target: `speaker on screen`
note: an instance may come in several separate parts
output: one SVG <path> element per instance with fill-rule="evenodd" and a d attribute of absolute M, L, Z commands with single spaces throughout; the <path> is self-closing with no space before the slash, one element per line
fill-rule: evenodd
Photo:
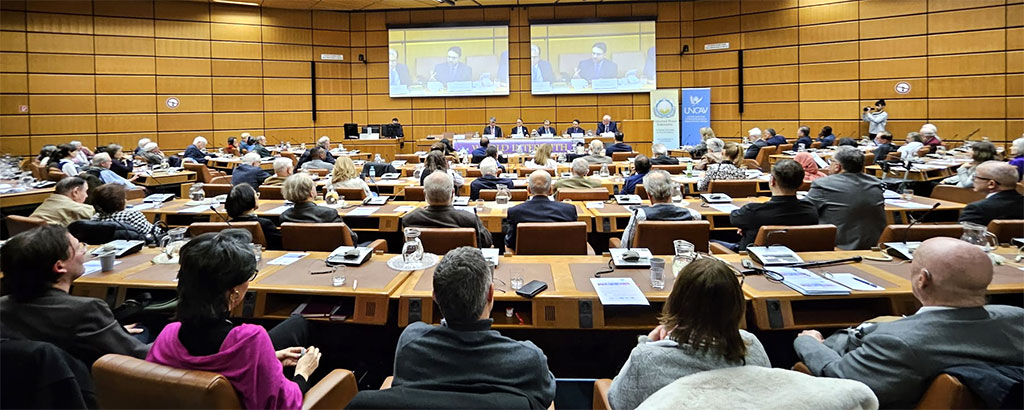
<path fill-rule="evenodd" d="M 649 92 L 657 87 L 657 55 L 655 47 L 655 20 L 638 21 L 601 21 L 547 24 L 531 22 L 530 71 L 531 94 L 577 94 Z"/>
<path fill-rule="evenodd" d="M 389 41 L 388 59 L 389 96 L 394 97 L 439 97 L 495 95 L 509 95 L 509 77 L 508 24 L 481 23 L 477 25 L 439 26 L 431 27 L 388 27 Z"/>

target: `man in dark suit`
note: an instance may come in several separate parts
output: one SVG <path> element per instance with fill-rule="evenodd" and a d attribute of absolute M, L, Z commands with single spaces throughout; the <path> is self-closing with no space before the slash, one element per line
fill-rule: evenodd
<path fill-rule="evenodd" d="M 497 178 L 498 170 L 498 163 L 494 158 L 485 157 L 480 164 L 481 177 L 474 180 L 471 184 L 470 200 L 478 200 L 480 190 L 489 190 L 498 189 L 499 186 L 505 186 L 510 190 L 514 188 L 514 183 L 512 179 L 502 178 Z"/>
<path fill-rule="evenodd" d="M 697 211 L 684 207 L 676 206 L 672 201 L 673 182 L 669 173 L 663 170 L 653 170 L 641 178 L 652 204 L 652 206 L 639 206 L 631 216 L 623 233 L 621 248 L 628 248 L 633 246 L 633 241 L 638 224 L 645 221 L 678 221 L 701 220 L 702 216 Z"/>
<path fill-rule="evenodd" d="M 480 146 L 474 149 L 471 153 L 471 163 L 480 163 L 483 159 L 487 157 L 487 148 L 489 144 L 489 138 L 485 137 L 482 137 L 479 142 Z"/>
<path fill-rule="evenodd" d="M 542 126 L 536 129 L 538 136 L 542 136 L 546 134 L 556 135 L 556 131 L 555 128 L 551 127 L 549 120 L 545 119 Z"/>
<path fill-rule="evenodd" d="M 572 121 L 572 126 L 568 128 L 567 128 L 565 133 L 570 135 L 578 133 L 581 134 L 585 134 L 586 131 L 582 128 L 580 126 L 580 122 L 577 118 Z"/>
<path fill-rule="evenodd" d="M 528 128 L 524 126 L 521 118 L 517 118 L 516 125 L 509 134 L 512 135 L 516 135 L 529 136 L 530 134 Z"/>
<path fill-rule="evenodd" d="M 389 49 L 389 85 L 407 85 L 411 84 L 411 76 L 407 65 L 403 64 L 398 61 L 398 52 L 393 49 Z"/>
<path fill-rule="evenodd" d="M 547 171 L 537 170 L 530 174 L 528 181 L 528 187 L 531 199 L 509 209 L 507 214 L 508 228 L 505 239 L 505 243 L 508 248 L 514 250 L 516 246 L 516 237 L 518 224 L 522 222 L 573 222 L 577 220 L 577 211 L 574 205 L 555 201 L 549 198 L 552 192 L 551 176 Z"/>
<path fill-rule="evenodd" d="M 819 219 L 817 210 L 812 203 L 797 199 L 796 192 L 803 182 L 804 171 L 801 165 L 793 160 L 786 159 L 779 161 L 772 167 L 769 185 L 772 193 L 771 199 L 767 202 L 751 202 L 730 213 L 730 223 L 742 231 L 742 238 L 735 250 L 744 250 L 754 241 L 760 228 L 765 225 L 814 225 L 818 223 Z"/>
<path fill-rule="evenodd" d="M 652 165 L 679 165 L 679 159 L 668 156 L 667 148 L 662 144 L 652 144 L 652 152 L 654 156 L 651 160 Z"/>
<path fill-rule="evenodd" d="M 985 226 L 994 219 L 1024 219 L 1024 196 L 1015 191 L 1018 180 L 1018 175 L 1015 167 L 1007 163 L 996 161 L 987 161 L 977 166 L 974 176 L 974 191 L 988 193 L 986 198 L 967 205 L 962 212 L 959 219 L 960 222 L 969 222 Z"/>
<path fill-rule="evenodd" d="M 886 224 L 881 180 L 863 172 L 864 154 L 855 147 L 840 147 L 830 160 L 830 175 L 813 181 L 806 198 L 814 204 L 818 211 L 819 222 L 823 224 L 833 224 L 837 226 L 836 247 L 846 250 L 867 250 L 876 244 Z"/>
<path fill-rule="evenodd" d="M 30 340 L 52 343 L 91 367 L 94 361 L 105 354 L 114 353 L 144 359 L 150 346 L 131 335 L 144 332 L 133 326 L 123 326 L 117 322 L 108 304 L 99 298 L 72 296 L 69 292 L 72 282 L 85 274 L 86 246 L 68 233 L 64 227 L 46 225 L 14 236 L 7 241 L 0 256 L 0 263 L 4 270 L 4 288 L 9 294 L 0 298 L 0 313 L 5 328 Z"/>
<path fill-rule="evenodd" d="M 605 147 L 605 155 L 611 157 L 613 153 L 618 152 L 631 152 L 633 151 L 631 146 L 624 143 L 624 136 L 621 132 L 617 132 L 614 137 L 615 143 Z"/>
<path fill-rule="evenodd" d="M 260 158 L 258 154 L 252 152 L 241 157 L 241 163 L 232 170 L 232 185 L 237 185 L 243 183 L 247 183 L 255 189 L 257 189 L 261 183 L 271 175 L 260 167 Z"/>
<path fill-rule="evenodd" d="M 574 78 L 582 78 L 591 81 L 595 79 L 618 78 L 618 69 L 616 63 L 606 58 L 607 46 L 604 42 L 596 42 L 592 48 L 592 58 L 583 60 L 579 62 Z"/>
<path fill-rule="evenodd" d="M 441 63 L 435 66 L 432 75 L 433 79 L 442 83 L 465 81 L 472 81 L 472 69 L 467 65 L 460 62 L 462 51 L 461 47 L 457 46 L 452 46 L 447 53 L 447 62 Z"/>
<path fill-rule="evenodd" d="M 788 143 L 785 137 L 781 135 L 777 135 L 775 130 L 772 128 L 767 128 L 766 131 L 769 135 L 769 136 L 765 141 L 767 145 L 774 146 L 782 145 Z"/>
<path fill-rule="evenodd" d="M 986 304 L 987 289 L 993 278 L 993 264 L 980 248 L 954 238 L 936 237 L 923 242 L 915 252 L 910 269 L 910 281 L 913 293 L 922 306 L 916 313 L 891 322 L 862 325 L 844 332 L 837 332 L 826 340 L 817 330 L 804 330 L 794 341 L 794 350 L 814 375 L 856 380 L 865 384 L 875 393 L 881 408 L 911 408 L 915 406 L 935 377 L 951 367 L 1000 365 L 1020 367 L 1024 362 L 1021 352 L 1024 345 L 1024 309 L 1012 306 Z"/>
<path fill-rule="evenodd" d="M 798 128 L 796 141 L 794 143 L 794 150 L 798 150 L 801 143 L 805 149 L 810 149 L 814 141 L 809 137 L 810 128 L 806 126 L 802 126 Z M 891 134 L 890 136 L 890 142 L 891 140 Z"/>
<path fill-rule="evenodd" d="M 394 137 L 398 139 L 404 139 L 404 132 L 402 124 L 400 123 L 398 118 L 397 117 L 392 119 L 392 125 L 395 129 L 395 133 Z"/>
<path fill-rule="evenodd" d="M 606 114 L 603 117 L 601 122 L 597 124 L 597 134 L 601 134 L 606 132 L 617 133 L 618 131 L 616 123 L 612 120 L 611 116 Z"/>
<path fill-rule="evenodd" d="M 538 82 L 552 82 L 556 80 L 551 66 L 549 62 L 540 58 L 540 48 L 535 45 L 531 45 L 531 82 L 537 83 Z"/>
<path fill-rule="evenodd" d="M 484 128 L 483 135 L 491 135 L 495 138 L 499 138 L 499 140 L 503 136 L 501 127 L 496 124 L 496 117 L 490 117 L 488 125 Z"/>
<path fill-rule="evenodd" d="M 748 140 L 752 142 L 747 148 L 744 155 L 744 159 L 756 159 L 760 151 L 760 149 L 768 145 L 764 139 L 761 130 L 756 127 L 748 131 Z"/>
<path fill-rule="evenodd" d="M 201 136 L 197 136 L 194 140 L 192 144 L 188 146 L 182 155 L 185 158 L 189 158 L 200 164 L 206 164 L 209 157 L 203 151 L 207 145 L 207 140 Z"/>
<path fill-rule="evenodd" d="M 885 162 L 887 157 L 890 152 L 895 152 L 897 149 L 892 144 L 892 134 L 887 131 L 882 131 L 876 135 L 875 140 L 877 147 L 874 153 L 875 155 L 875 163 L 877 164 Z"/>
<path fill-rule="evenodd" d="M 620 194 L 634 194 L 636 185 L 642 183 L 643 178 L 647 175 L 651 168 L 651 163 L 649 158 L 641 154 L 635 157 L 634 163 L 635 173 L 624 180 Z"/>
<path fill-rule="evenodd" d="M 477 239 L 477 247 L 482 248 L 492 247 L 492 236 L 480 219 L 475 213 L 455 209 L 451 204 L 454 197 L 454 186 L 452 178 L 446 172 L 432 172 L 424 180 L 424 194 L 428 207 L 416 209 L 402 217 L 402 224 L 407 227 L 452 228 L 474 228 Z"/>

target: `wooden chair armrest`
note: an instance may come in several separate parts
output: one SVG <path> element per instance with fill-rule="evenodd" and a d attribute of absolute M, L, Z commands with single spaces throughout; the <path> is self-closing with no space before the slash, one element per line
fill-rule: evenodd
<path fill-rule="evenodd" d="M 814 376 L 813 375 L 809 368 L 802 362 L 797 362 L 792 368 L 792 370 L 798 372 L 810 375 Z"/>
<path fill-rule="evenodd" d="M 394 376 L 389 376 L 387 377 L 386 377 L 382 384 L 380 388 L 380 390 L 389 389 L 391 388 L 394 378 Z"/>
<path fill-rule="evenodd" d="M 309 390 L 305 395 L 303 401 L 302 410 L 333 409 L 344 408 L 358 392 L 358 388 L 354 374 L 350 371 L 345 369 L 335 369 Z"/>
<path fill-rule="evenodd" d="M 609 248 L 620 248 L 621 246 L 621 239 L 619 238 L 610 238 L 608 244 L 609 242 Z"/>
<path fill-rule="evenodd" d="M 368 247 L 375 252 L 380 253 L 387 253 L 388 249 L 388 246 L 386 241 L 382 239 L 377 239 L 370 243 Z"/>
<path fill-rule="evenodd" d="M 608 400 L 608 393 L 611 387 L 612 381 L 611 379 L 597 379 L 594 384 L 593 410 L 613 410 Z"/>
<path fill-rule="evenodd" d="M 712 242 L 709 245 L 709 249 L 712 254 L 733 254 L 737 253 L 722 245 L 718 243 Z"/>

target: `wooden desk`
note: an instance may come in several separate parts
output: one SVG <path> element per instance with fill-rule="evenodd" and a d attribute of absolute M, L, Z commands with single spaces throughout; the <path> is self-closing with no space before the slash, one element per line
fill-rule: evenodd
<path fill-rule="evenodd" d="M 372 154 L 362 158 L 369 160 L 373 154 L 380 154 L 384 160 L 389 161 L 394 160 L 401 150 L 400 147 L 402 141 L 396 138 L 384 138 L 375 140 L 346 139 L 337 142 L 347 150 L 358 150 L 361 152 L 352 157 L 353 160 L 358 159 L 357 156 L 361 157 L 367 154 Z"/>
<path fill-rule="evenodd" d="M 941 161 L 931 161 L 924 164 L 914 164 L 909 174 L 904 167 L 895 166 L 890 168 L 890 173 L 886 174 L 879 165 L 870 165 L 864 168 L 866 172 L 880 178 L 892 178 L 903 179 L 905 174 L 908 181 L 939 181 L 955 174 L 960 163 L 949 163 Z"/>
<path fill-rule="evenodd" d="M 6 208 L 18 206 L 32 205 L 36 205 L 40 204 L 54 192 L 54 187 L 51 186 L 46 188 L 30 189 L 20 192 L 15 192 L 0 194 L 0 208 Z M 15 185 L 19 182 L 11 180 L 0 180 L 0 183 Z"/>
<path fill-rule="evenodd" d="M 197 174 L 192 171 L 186 171 L 167 172 L 156 172 L 149 174 L 142 175 L 132 183 L 140 186 L 151 187 L 169 186 L 195 182 L 197 179 Z M 134 173 L 129 175 L 130 179 Z"/>
<path fill-rule="evenodd" d="M 211 168 L 224 171 L 228 173 L 241 163 L 240 157 L 219 157 L 208 160 L 207 165 Z M 261 159 L 260 166 L 261 169 L 267 170 L 273 173 L 273 158 Z"/>

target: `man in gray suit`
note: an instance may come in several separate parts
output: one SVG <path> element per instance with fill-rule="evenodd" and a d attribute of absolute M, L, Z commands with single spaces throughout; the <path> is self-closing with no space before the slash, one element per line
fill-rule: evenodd
<path fill-rule="evenodd" d="M 886 224 L 882 184 L 878 178 L 863 173 L 864 153 L 853 147 L 840 147 L 830 162 L 831 175 L 814 180 L 806 197 L 817 207 L 820 224 L 833 224 L 837 226 L 836 246 L 843 250 L 869 249 L 876 244 Z"/>
<path fill-rule="evenodd" d="M 1024 308 L 1000 305 L 985 305 L 987 288 L 993 277 L 992 263 L 981 249 L 957 239 L 940 237 L 927 240 L 916 250 L 911 267 L 912 292 L 922 305 L 915 314 L 896 321 L 874 325 L 863 324 L 850 332 L 838 332 L 825 341 L 816 330 L 803 331 L 794 341 L 794 349 L 814 375 L 850 379 L 865 383 L 874 391 L 882 408 L 913 408 L 934 378 L 948 368 L 959 365 L 988 364 L 1021 366 L 1024 362 Z"/>

